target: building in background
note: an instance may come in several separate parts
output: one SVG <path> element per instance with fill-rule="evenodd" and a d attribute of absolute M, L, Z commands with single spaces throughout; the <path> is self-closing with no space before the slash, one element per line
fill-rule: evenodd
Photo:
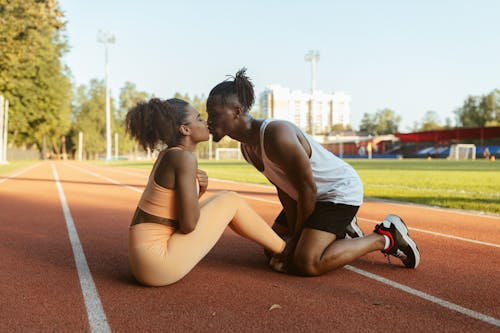
<path fill-rule="evenodd" d="M 270 85 L 260 94 L 260 108 L 262 113 L 268 117 L 287 120 L 292 122 L 300 128 L 308 133 L 315 135 L 322 135 L 330 133 L 333 126 L 339 124 L 345 127 L 350 126 L 350 114 L 351 96 L 342 92 L 337 92 L 329 94 L 319 91 L 315 91 L 315 93 L 306 93 L 299 90 L 294 90 L 276 85 Z"/>

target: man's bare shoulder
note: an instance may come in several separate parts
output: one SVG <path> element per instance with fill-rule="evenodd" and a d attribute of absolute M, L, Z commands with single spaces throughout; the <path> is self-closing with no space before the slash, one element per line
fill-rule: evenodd
<path fill-rule="evenodd" d="M 266 129 L 266 135 L 265 133 L 264 143 L 266 151 L 270 160 L 279 165 L 283 165 L 289 162 L 289 159 L 293 156 L 300 154 L 303 149 L 299 139 L 298 139 L 300 131 L 295 125 L 287 121 L 279 120 L 271 122 Z"/>
<path fill-rule="evenodd" d="M 285 120 L 274 120 L 268 124 L 266 128 L 266 136 L 268 136 L 272 139 L 281 141 L 282 140 L 288 141 L 290 139 L 299 132 L 297 126 L 290 122 Z"/>

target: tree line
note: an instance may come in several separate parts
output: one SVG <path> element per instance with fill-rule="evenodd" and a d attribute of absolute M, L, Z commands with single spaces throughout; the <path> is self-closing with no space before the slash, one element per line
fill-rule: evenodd
<path fill-rule="evenodd" d="M 39 1 L 7 0 L 0 0 L 0 92 L 9 102 L 11 112 L 9 114 L 9 141 L 16 145 L 36 145 L 41 152 L 44 143 L 61 148 L 60 138 L 67 134 L 71 127 L 70 108 L 72 97 L 72 88 L 69 69 L 60 61 L 69 48 L 63 34 L 65 24 L 63 20 L 63 16 L 55 0 Z"/>
<path fill-rule="evenodd" d="M 74 88 L 69 68 L 61 61 L 69 49 L 65 29 L 64 16 L 56 0 L 0 0 L 0 94 L 9 100 L 9 143 L 18 146 L 30 147 L 35 146 L 43 154 L 47 153 L 59 155 L 74 153 L 78 144 L 78 133 L 84 132 L 84 153 L 87 158 L 94 158 L 105 152 L 105 85 L 103 80 L 93 79 L 87 84 Z M 415 123 L 412 130 L 419 131 L 456 127 L 492 126 L 500 124 L 500 90 L 497 89 L 485 95 L 479 96 L 468 96 L 461 107 L 455 110 L 455 126 L 449 118 L 442 123 L 436 111 L 427 111 L 420 122 Z M 118 133 L 120 152 L 131 152 L 137 149 L 136 144 L 127 137 L 124 126 L 124 120 L 127 110 L 138 102 L 154 96 L 144 91 L 139 91 L 134 83 L 126 82 L 119 92 L 118 100 L 111 100 L 111 123 L 112 133 Z M 386 108 L 372 114 L 364 113 L 359 130 L 373 135 L 399 132 L 401 117 L 393 110 Z M 205 97 L 176 93 L 173 97 L 183 98 L 193 104 L 206 117 Z M 203 143 L 199 148 L 202 154 L 206 154 L 208 150 L 208 143 Z M 233 147 L 237 143 L 225 141 L 218 146 Z"/>
<path fill-rule="evenodd" d="M 36 146 L 42 156 L 74 154 L 78 146 L 78 136 L 80 132 L 84 133 L 84 154 L 86 158 L 96 158 L 105 151 L 105 84 L 103 80 L 93 79 L 86 85 L 81 85 L 75 88 L 71 80 L 71 72 L 62 60 L 69 48 L 65 30 L 64 16 L 56 0 L 0 0 L 0 94 L 9 100 L 9 144 L 21 147 L 29 147 Z M 144 91 L 139 91 L 133 83 L 127 81 L 120 91 L 118 100 L 111 99 L 111 130 L 118 135 L 120 152 L 130 152 L 136 150 L 136 143 L 131 141 L 125 133 L 124 121 L 127 110 L 138 102 L 154 96 Z M 190 96 L 177 93 L 172 97 L 178 97 L 188 101 L 205 114 L 205 98 L 201 96 Z M 224 141 L 217 146 L 231 146 L 235 143 Z M 205 143 L 199 149 L 202 153 L 207 151 L 208 147 Z"/>
<path fill-rule="evenodd" d="M 459 127 L 475 127 L 496 126 L 500 126 L 500 90 L 496 89 L 485 95 L 475 96 L 470 95 L 466 98 L 462 106 L 454 110 L 455 119 L 446 118 L 443 123 L 436 111 L 430 110 L 425 112 L 422 117 L 420 122 L 417 120 L 409 130 L 415 132 L 448 129 Z M 399 132 L 399 128 L 401 121 L 401 116 L 397 115 L 395 111 L 389 108 L 385 108 L 374 113 L 375 114 L 364 113 L 360 125 L 359 131 L 374 135 L 389 134 Z"/>

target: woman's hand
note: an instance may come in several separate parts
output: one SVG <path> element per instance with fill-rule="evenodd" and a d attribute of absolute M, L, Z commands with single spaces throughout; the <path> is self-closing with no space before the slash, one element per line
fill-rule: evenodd
<path fill-rule="evenodd" d="M 275 270 L 283 273 L 287 273 L 289 269 L 292 262 L 296 246 L 297 246 L 297 242 L 296 238 L 285 236 L 284 239 L 286 244 L 284 249 L 281 253 L 273 255 L 270 260 L 269 265 Z"/>
<path fill-rule="evenodd" d="M 199 197 L 200 197 L 206 192 L 208 185 L 208 176 L 206 172 L 200 169 L 198 169 L 197 172 L 197 178 L 199 186 Z"/>

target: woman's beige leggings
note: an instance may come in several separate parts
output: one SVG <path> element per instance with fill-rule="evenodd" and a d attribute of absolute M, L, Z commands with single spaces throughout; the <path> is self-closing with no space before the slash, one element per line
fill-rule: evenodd
<path fill-rule="evenodd" d="M 219 239 L 228 225 L 237 233 L 243 237 L 256 242 L 274 253 L 279 253 L 285 248 L 285 243 L 257 213 L 237 194 L 233 192 L 221 192 L 200 202 L 200 216 L 195 230 L 188 234 L 182 234 L 167 226 L 155 223 L 142 223 L 131 226 L 129 233 L 129 260 L 132 272 L 138 281 L 149 286 L 161 286 L 171 284 L 181 279 L 210 251 Z"/>

